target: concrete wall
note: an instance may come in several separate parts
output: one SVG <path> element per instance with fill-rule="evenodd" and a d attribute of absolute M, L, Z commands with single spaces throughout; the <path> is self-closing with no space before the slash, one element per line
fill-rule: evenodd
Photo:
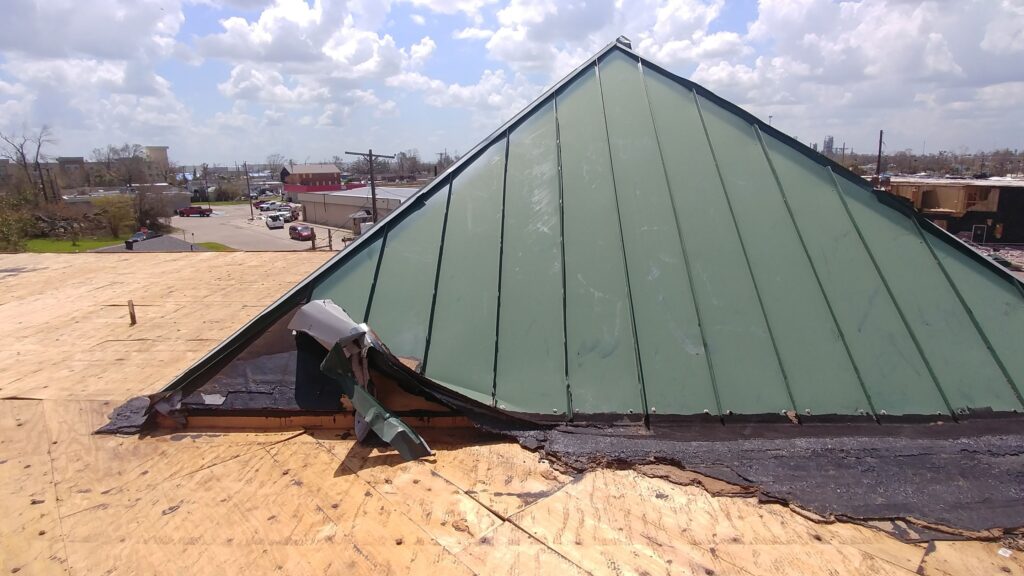
<path fill-rule="evenodd" d="M 354 230 L 353 221 L 351 215 L 362 210 L 370 211 L 371 202 L 368 194 L 364 196 L 346 196 L 331 194 L 298 192 L 296 201 L 303 206 L 304 220 L 309 223 Z M 399 206 L 400 200 L 392 198 L 377 198 L 378 219 L 382 219 Z"/>

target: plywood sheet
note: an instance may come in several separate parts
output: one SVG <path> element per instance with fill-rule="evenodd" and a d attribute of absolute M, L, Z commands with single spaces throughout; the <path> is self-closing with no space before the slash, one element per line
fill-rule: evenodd
<path fill-rule="evenodd" d="M 505 518 L 526 507 L 552 494 L 570 482 L 572 478 L 554 469 L 539 454 L 522 449 L 518 444 L 485 435 L 475 430 L 455 430 L 449 431 L 429 430 L 426 437 L 436 453 L 431 466 L 432 470 L 480 502 L 500 517 Z"/>
<path fill-rule="evenodd" d="M 511 517 L 516 523 L 572 561 L 589 570 L 598 572 L 613 565 L 627 572 L 654 571 L 669 564 L 681 570 L 750 571 L 756 574 L 818 573 L 833 569 L 838 573 L 861 573 L 869 567 L 882 573 L 912 570 L 924 552 L 922 547 L 896 542 L 883 534 L 855 526 L 817 524 L 780 506 L 759 504 L 752 498 L 716 498 L 696 487 L 683 487 L 628 471 L 594 471 L 555 494 Z M 788 560 L 796 567 L 790 571 L 764 572 L 766 566 L 773 566 Z M 765 561 L 750 562 L 755 552 Z M 735 547 L 723 553 L 723 546 Z"/>
<path fill-rule="evenodd" d="M 987 574 L 1013 576 L 1024 576 L 1024 552 L 1003 547 L 999 543 L 981 542 L 936 542 L 924 557 L 918 573 L 925 576 L 955 576 L 967 574 Z"/>
<path fill-rule="evenodd" d="M 452 483 L 434 472 L 429 459 L 404 462 L 399 454 L 389 447 L 377 449 L 357 444 L 354 440 L 328 439 L 318 432 L 323 446 L 338 458 L 344 469 L 355 474 L 371 486 L 382 497 L 404 513 L 419 526 L 449 550 L 457 551 L 498 525 L 502 520 Z"/>
<path fill-rule="evenodd" d="M 503 575 L 514 576 L 532 574 L 556 574 L 566 576 L 578 576 L 590 573 L 507 521 L 492 531 L 482 536 L 476 541 L 470 544 L 457 554 L 458 558 L 476 573 L 497 576 Z"/>
<path fill-rule="evenodd" d="M 63 574 L 66 569 L 66 556 L 61 535 L 61 523 L 48 454 L 49 442 L 42 412 L 42 403 L 38 401 L 0 401 L 0 519 L 0 569 L 3 573 L 48 574 Z"/>

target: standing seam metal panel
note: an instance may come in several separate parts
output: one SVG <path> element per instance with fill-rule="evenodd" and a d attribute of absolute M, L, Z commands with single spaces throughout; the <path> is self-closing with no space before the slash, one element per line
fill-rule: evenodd
<path fill-rule="evenodd" d="M 684 256 L 660 153 L 638 63 L 620 52 L 613 52 L 598 62 L 610 145 L 611 163 L 627 263 L 626 270 L 632 303 L 646 404 L 652 413 L 680 415 L 698 414 L 715 404 L 715 396 Z"/>
<path fill-rule="evenodd" d="M 364 322 L 372 288 L 382 252 L 383 235 L 370 244 L 360 247 L 359 253 L 351 256 L 348 264 L 335 274 L 320 279 L 315 285 L 311 293 L 311 300 L 329 299 L 342 308 L 354 319 L 359 322 Z"/>
<path fill-rule="evenodd" d="M 847 195 L 852 215 L 856 218 L 873 253 L 910 327 L 919 340 L 922 352 L 933 368 L 937 380 L 957 414 L 966 414 L 969 408 L 990 408 L 1000 411 L 1023 408 L 1009 385 L 944 275 L 941 268 L 922 238 L 913 219 L 880 203 L 873 193 L 862 189 L 859 199 Z"/>
<path fill-rule="evenodd" d="M 564 215 L 564 228 L 566 337 L 569 354 L 569 384 L 574 412 L 589 414 L 643 410 L 639 401 L 639 379 L 626 282 L 625 264 L 615 201 L 596 67 L 590 67 L 557 95 Z"/>
<path fill-rule="evenodd" d="M 746 403 L 752 383 L 760 383 L 773 378 L 777 380 L 777 389 L 782 390 L 781 375 L 744 256 L 739 234 L 700 117 L 693 92 L 653 71 L 644 78 L 672 201 L 676 223 L 687 258 L 687 266 L 706 344 L 706 349 L 720 401 L 720 405 L 703 407 L 711 412 L 729 409 L 742 412 L 753 405 Z"/>
<path fill-rule="evenodd" d="M 496 358 L 495 393 L 499 409 L 540 414 L 568 413 L 565 385 L 564 324 L 561 236 L 554 101 L 537 110 L 510 134 L 506 167 L 505 201 L 502 249 L 498 350 Z"/>
<path fill-rule="evenodd" d="M 829 298 L 821 279 L 815 259 L 816 250 L 812 252 L 805 237 L 805 232 L 798 221 L 790 197 L 782 183 L 783 178 L 779 175 L 780 171 L 787 174 L 791 193 L 797 192 L 796 196 L 800 198 L 800 192 L 806 192 L 814 187 L 807 188 L 808 182 L 802 180 L 795 187 L 793 179 L 802 179 L 794 176 L 800 173 L 785 170 L 793 167 L 782 161 L 780 170 L 776 163 L 780 161 L 769 153 L 767 143 L 761 129 L 755 126 L 754 130 L 773 176 L 786 211 L 788 215 L 809 263 L 820 293 L 828 310 L 828 316 L 839 337 L 854 377 L 860 386 L 861 397 L 865 403 L 865 408 L 856 408 L 857 413 L 877 417 L 871 397 L 852 352 L 843 327 L 836 316 L 836 309 Z M 827 224 L 829 219 L 819 205 L 815 205 L 815 217 L 805 224 Z M 816 196 L 813 200 L 820 200 L 826 196 Z M 803 198 L 804 202 L 809 202 L 809 198 Z M 820 245 L 815 248 L 821 249 Z"/>
<path fill-rule="evenodd" d="M 441 258 L 428 364 L 425 370 L 426 375 L 478 401 L 490 404 L 493 400 L 495 338 L 497 319 L 498 273 L 500 253 L 505 140 L 500 140 L 453 178 L 445 237 L 445 248 Z"/>
<path fill-rule="evenodd" d="M 945 242 L 936 241 L 931 243 L 937 257 L 941 261 L 976 320 L 980 330 L 984 332 L 994 351 L 1002 361 L 1009 376 L 1016 385 L 1017 394 L 1024 394 L 1022 387 L 1024 380 L 1024 301 L 1017 286 L 995 276 L 992 272 Z"/>
<path fill-rule="evenodd" d="M 990 338 L 981 326 L 958 286 L 949 274 L 947 267 L 939 257 L 921 226 L 920 222 L 914 217 L 913 222 L 918 234 L 927 247 L 932 259 L 938 266 L 948 285 L 955 295 L 957 300 L 988 353 L 997 366 L 1005 382 L 1009 386 L 1017 401 L 1017 406 L 1024 407 L 1024 399 L 1019 386 L 1009 371 L 999 354 L 994 347 Z M 1016 407 L 1011 409 L 1015 412 L 1018 411 Z"/>
<path fill-rule="evenodd" d="M 908 357 L 906 353 L 899 354 L 901 361 L 909 363 L 913 362 L 912 358 L 918 358 L 926 371 L 928 379 L 940 397 L 947 414 L 956 417 L 946 395 L 938 381 L 933 369 L 923 351 L 919 341 L 894 295 L 891 287 L 861 229 L 847 199 L 848 196 L 856 199 L 870 193 L 853 184 L 847 183 L 847 188 L 843 187 L 839 180 L 830 168 L 825 168 L 834 182 L 834 187 L 847 214 L 848 220 L 851 224 L 872 265 L 886 295 L 886 301 L 890 303 L 903 327 L 903 333 L 908 336 L 916 353 Z M 926 394 L 927 386 L 918 386 L 911 391 L 911 381 L 901 381 L 890 374 L 886 374 L 889 385 L 887 391 L 899 390 L 895 409 L 886 407 L 880 402 L 875 403 L 882 415 L 886 412 L 898 414 L 922 414 L 921 406 L 929 406 L 928 402 L 922 402 L 921 398 L 909 398 L 911 394 Z M 937 407 L 935 413 L 941 415 L 943 411 Z"/>
<path fill-rule="evenodd" d="M 405 212 L 401 220 L 389 221 L 384 245 L 380 258 L 380 266 L 369 308 L 367 322 L 387 345 L 392 352 L 401 357 L 423 359 L 429 323 L 434 278 L 447 195 L 436 190 L 428 197 L 420 197 L 410 201 L 420 203 Z"/>
<path fill-rule="evenodd" d="M 754 414 L 762 414 L 792 410 L 797 408 L 775 337 L 764 302 L 757 276 L 752 265 L 747 243 L 744 239 L 744 227 L 739 221 L 735 202 L 726 173 L 723 169 L 723 160 L 720 154 L 725 150 L 719 150 L 712 135 L 708 116 L 704 112 L 701 97 L 694 93 L 694 101 L 720 182 L 736 230 L 743 259 L 752 280 L 752 285 L 761 318 L 764 323 L 776 362 L 770 380 L 751 381 L 746 383 L 748 394 L 740 397 L 744 403 L 734 407 L 727 404 L 722 405 L 728 415 L 733 413 Z"/>

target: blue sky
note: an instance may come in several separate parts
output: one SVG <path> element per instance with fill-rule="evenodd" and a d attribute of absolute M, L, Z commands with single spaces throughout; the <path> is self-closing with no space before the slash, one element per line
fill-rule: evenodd
<path fill-rule="evenodd" d="M 619 33 L 629 36 L 638 52 L 677 73 L 695 80 L 808 143 L 830 135 L 859 151 L 872 149 L 879 127 L 887 130 L 887 150 L 1024 148 L 1024 5 L 1018 0 L 978 0 L 959 2 L 888 0 L 743 0 L 312 0 L 9 0 L 8 21 L 19 23 L 0 37 L 0 129 L 8 132 L 50 124 L 59 140 L 51 155 L 82 155 L 109 143 L 164 144 L 178 163 L 260 161 L 274 153 L 299 161 L 325 160 L 354 148 L 392 152 L 416 148 L 425 159 L 442 150 L 465 151 Z"/>

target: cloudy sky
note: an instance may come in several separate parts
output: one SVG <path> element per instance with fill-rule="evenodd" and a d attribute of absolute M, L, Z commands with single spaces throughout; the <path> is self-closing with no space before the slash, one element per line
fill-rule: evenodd
<path fill-rule="evenodd" d="M 860 152 L 873 149 L 879 127 L 886 129 L 887 150 L 1024 148 L 1024 0 L 857 1 L 803 0 L 307 0 L 4 0 L 4 23 L 0 37 L 0 130 L 50 124 L 59 140 L 53 154 L 86 155 L 93 147 L 120 142 L 170 145 L 171 159 L 181 163 L 258 161 L 275 152 L 298 161 L 326 159 L 345 150 L 372 147 L 384 153 L 417 148 L 425 159 L 444 149 L 466 151 L 590 55 L 622 33 L 642 55 L 721 94 L 805 142 L 820 141 L 828 133 Z"/>

